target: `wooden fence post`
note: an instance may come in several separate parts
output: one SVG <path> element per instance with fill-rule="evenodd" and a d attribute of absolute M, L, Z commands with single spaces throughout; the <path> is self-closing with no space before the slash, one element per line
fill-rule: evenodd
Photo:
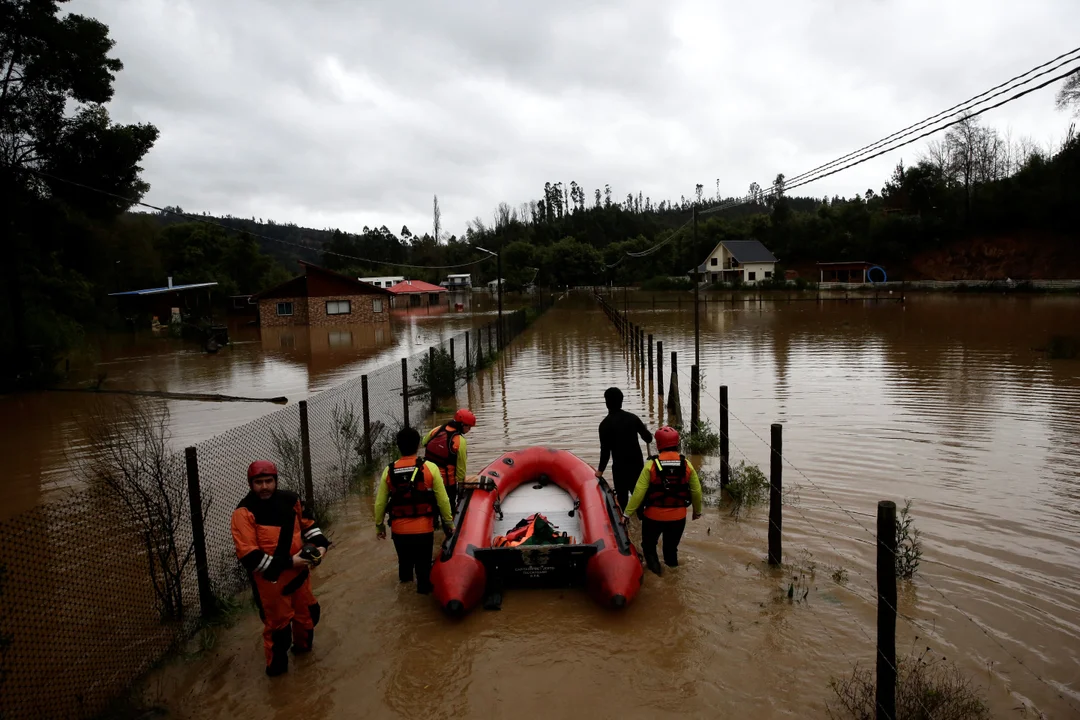
<path fill-rule="evenodd" d="M 487 326 L 488 332 L 488 352 L 490 356 L 494 354 L 493 336 L 494 322 L 490 322 Z"/>
<path fill-rule="evenodd" d="M 366 464 L 370 465 L 373 463 L 372 450 L 370 418 L 369 401 L 368 375 L 364 374 L 361 378 L 362 400 L 363 425 L 364 429 L 364 456 Z"/>
<path fill-rule="evenodd" d="M 725 489 L 730 481 L 730 464 L 728 411 L 728 387 L 724 385 L 719 388 L 720 392 L 720 445 L 721 467 L 721 490 Z"/>
<path fill-rule="evenodd" d="M 652 334 L 648 334 L 647 342 L 648 348 L 648 364 L 649 382 L 654 382 L 653 344 L 654 342 Z"/>
<path fill-rule="evenodd" d="M 305 498 L 308 508 L 314 508 L 313 483 L 311 465 L 310 440 L 308 412 L 308 404 L 306 400 L 299 401 L 300 423 L 302 450 L 302 457 L 305 491 Z"/>
<path fill-rule="evenodd" d="M 471 378 L 472 370 L 472 360 L 470 352 L 470 342 L 471 330 L 465 332 L 465 351 L 464 351 L 466 367 L 466 375 L 467 381 Z"/>
<path fill-rule="evenodd" d="M 217 613 L 217 604 L 212 591 L 209 576 L 204 524 L 197 456 L 197 450 L 193 445 L 185 449 L 193 544 L 201 613 L 202 617 L 207 618 Z"/>
<path fill-rule="evenodd" d="M 877 611 L 876 703 L 878 720 L 895 720 L 896 662 L 895 636 L 897 591 L 896 578 L 896 503 L 891 501 L 880 501 L 878 505 L 877 524 L 877 584 L 878 588 Z"/>
<path fill-rule="evenodd" d="M 403 417 L 404 427 L 410 427 L 408 391 L 408 362 L 407 358 L 402 358 L 401 363 L 402 385 Z"/>
<path fill-rule="evenodd" d="M 778 566 L 782 564 L 782 424 L 774 423 L 771 427 L 771 446 L 770 499 L 768 541 L 769 545 L 768 558 L 769 565 Z"/>
<path fill-rule="evenodd" d="M 656 354 L 657 352 L 657 391 L 659 396 L 663 397 L 665 393 L 663 380 L 664 370 L 664 364 L 663 341 L 657 341 Z"/>

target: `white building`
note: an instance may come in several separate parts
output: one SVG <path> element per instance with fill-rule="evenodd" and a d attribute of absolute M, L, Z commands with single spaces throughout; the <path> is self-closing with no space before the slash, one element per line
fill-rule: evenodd
<path fill-rule="evenodd" d="M 471 278 L 471 274 L 448 274 L 445 280 L 440 283 L 440 285 L 449 289 L 466 288 L 472 288 Z"/>
<path fill-rule="evenodd" d="M 702 281 L 708 283 L 740 281 L 745 284 L 752 284 L 772 279 L 777 259 L 762 243 L 756 240 L 727 240 L 719 242 L 697 271 L 703 274 Z"/>
<path fill-rule="evenodd" d="M 380 277 L 362 277 L 357 279 L 363 282 L 368 283 L 376 287 L 385 288 L 389 288 L 405 280 L 405 276 L 384 276 Z"/>

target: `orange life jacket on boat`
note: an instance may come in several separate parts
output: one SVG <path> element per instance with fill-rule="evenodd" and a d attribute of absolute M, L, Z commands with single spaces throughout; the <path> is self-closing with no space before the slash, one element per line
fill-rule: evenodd
<path fill-rule="evenodd" d="M 685 518 L 685 508 L 692 503 L 690 487 L 690 472 L 685 456 L 673 451 L 665 451 L 651 458 L 649 484 L 643 504 L 645 516 L 658 520 L 675 520 Z"/>

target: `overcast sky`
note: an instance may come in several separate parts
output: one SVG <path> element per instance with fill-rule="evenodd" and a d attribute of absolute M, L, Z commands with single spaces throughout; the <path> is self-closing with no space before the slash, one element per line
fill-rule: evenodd
<path fill-rule="evenodd" d="M 656 201 L 692 195 L 697 182 L 707 194 L 742 195 L 753 180 L 767 186 L 779 171 L 794 176 L 932 115 L 1080 44 L 1080 1 L 1068 0 L 776 0 L 769 2 L 698 0 L 547 0 L 535 3 L 500 0 L 75 0 L 66 7 L 109 24 L 123 68 L 110 110 L 118 122 L 152 122 L 162 135 L 144 163 L 151 204 L 359 232 L 365 226 L 430 230 L 432 195 L 439 194 L 445 230 L 459 235 L 475 215 L 488 220 L 500 200 L 515 205 L 541 197 L 545 181 L 579 182 L 589 193 L 609 182 L 617 199 L 639 190 Z M 1054 108 L 1052 87 L 982 116 L 990 123 L 1045 144 L 1061 139 L 1071 118 Z M 898 159 L 915 160 L 921 143 L 802 188 L 800 194 L 851 196 L 870 187 L 878 191 Z"/>

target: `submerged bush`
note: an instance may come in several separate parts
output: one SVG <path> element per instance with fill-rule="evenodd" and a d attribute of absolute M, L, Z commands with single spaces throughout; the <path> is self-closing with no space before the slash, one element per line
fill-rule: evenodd
<path fill-rule="evenodd" d="M 909 498 L 901 510 L 896 525 L 896 574 L 898 578 L 911 579 L 917 570 L 921 560 L 922 553 L 921 532 L 912 526 L 914 521 L 910 513 L 912 502 Z"/>
<path fill-rule="evenodd" d="M 744 461 L 740 461 L 739 465 L 731 467 L 729 482 L 726 489 L 732 501 L 730 515 L 738 520 L 741 515 L 749 512 L 766 501 L 769 495 L 770 485 L 769 481 L 761 469 L 754 465 L 749 465 Z"/>
<path fill-rule="evenodd" d="M 983 720 L 992 717 L 985 701 L 955 665 L 935 656 L 931 657 L 928 647 L 917 657 L 907 656 L 897 657 L 896 720 Z M 832 678 L 828 684 L 837 697 L 826 704 L 828 716 L 836 720 L 874 720 L 877 716 L 875 671 L 873 663 L 865 668 L 857 663 L 849 677 L 841 679 Z"/>
<path fill-rule="evenodd" d="M 685 452 L 702 455 L 707 454 L 717 451 L 720 446 L 721 439 L 719 435 L 713 428 L 708 419 L 701 419 L 697 432 L 691 432 L 687 437 L 685 443 Z"/>

